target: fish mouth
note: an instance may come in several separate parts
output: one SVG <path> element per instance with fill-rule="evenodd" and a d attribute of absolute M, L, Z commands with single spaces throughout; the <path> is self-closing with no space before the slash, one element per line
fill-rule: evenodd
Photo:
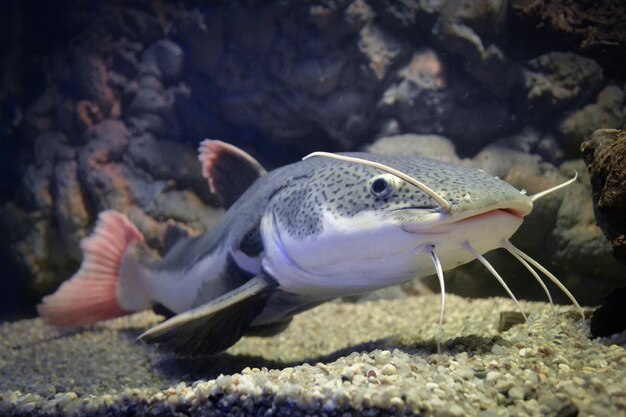
<path fill-rule="evenodd" d="M 406 214 L 407 219 L 400 224 L 404 231 L 411 233 L 436 233 L 441 229 L 446 229 L 452 226 L 460 226 L 468 223 L 486 219 L 490 217 L 501 216 L 503 215 L 520 220 L 530 213 L 532 209 L 532 204 L 521 203 L 519 204 L 509 204 L 495 205 L 482 209 L 465 211 L 461 213 L 454 213 L 450 215 L 442 212 L 430 212 L 425 214 L 421 214 L 418 219 L 412 221 L 408 219 L 409 213 L 416 209 L 408 208 L 402 209 Z"/>

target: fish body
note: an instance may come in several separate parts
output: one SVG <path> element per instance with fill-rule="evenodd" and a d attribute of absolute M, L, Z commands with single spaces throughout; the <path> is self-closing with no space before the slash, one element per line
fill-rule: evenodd
<path fill-rule="evenodd" d="M 114 300 L 109 300 L 110 316 L 149 308 L 157 304 L 163 306 L 173 317 L 145 333 L 142 339 L 162 344 L 182 354 L 211 354 L 225 349 L 246 334 L 273 334 L 285 328 L 293 315 L 331 299 L 394 285 L 437 272 L 430 253 L 435 252 L 444 271 L 475 259 L 465 244 L 481 254 L 500 247 L 518 228 L 533 206 L 532 199 L 510 185 L 478 169 L 460 167 L 426 158 L 355 153 L 340 154 L 346 157 L 385 164 L 423 182 L 449 204 L 445 209 L 429 194 L 395 176 L 370 166 L 322 157 L 309 158 L 266 173 L 256 161 L 242 151 L 218 141 L 204 141 L 200 158 L 211 187 L 228 209 L 219 223 L 202 236 L 190 238 L 177 233 L 165 256 L 156 260 L 144 260 L 145 249 L 140 234 L 122 214 L 109 211 L 104 213 L 93 235 L 84 242 L 85 260 L 76 275 L 40 306 L 42 316 L 55 324 L 83 324 L 63 317 L 69 312 L 62 307 L 81 296 L 71 288 L 85 284 L 105 263 L 116 280 L 108 292 L 114 291 Z M 131 237 L 119 238 L 117 255 L 109 255 L 110 262 L 96 256 L 107 250 L 104 242 L 110 235 Z"/>

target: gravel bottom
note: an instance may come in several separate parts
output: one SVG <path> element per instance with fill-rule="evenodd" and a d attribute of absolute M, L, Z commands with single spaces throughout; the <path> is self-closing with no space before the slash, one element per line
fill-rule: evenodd
<path fill-rule="evenodd" d="M 436 343 L 439 295 L 429 295 L 398 300 L 381 300 L 355 304 L 343 302 L 328 303 L 297 316 L 286 331 L 271 338 L 247 337 L 223 354 L 214 357 L 178 358 L 135 340 L 143 330 L 161 319 L 148 311 L 72 332 L 60 331 L 36 319 L 0 324 L 0 415 L 34 416 L 79 415 L 266 415 L 347 415 L 502 416 L 576 415 L 626 416 L 626 333 L 607 339 L 590 340 L 573 307 L 557 305 L 555 317 L 547 304 L 522 302 L 523 309 L 530 314 L 532 331 L 522 324 L 498 334 L 499 312 L 516 310 L 512 301 L 500 298 L 471 300 L 450 295 L 447 300 L 443 354 L 436 354 Z"/>

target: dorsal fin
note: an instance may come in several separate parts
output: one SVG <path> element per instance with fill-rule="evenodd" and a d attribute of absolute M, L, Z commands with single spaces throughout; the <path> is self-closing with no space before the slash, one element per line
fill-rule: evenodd
<path fill-rule="evenodd" d="M 217 196 L 222 206 L 227 209 L 251 186 L 253 182 L 266 172 L 264 168 L 251 156 L 244 151 L 234 146 L 221 141 L 205 139 L 200 144 L 198 149 L 199 153 L 198 158 L 202 166 L 202 174 L 208 180 L 211 191 Z"/>

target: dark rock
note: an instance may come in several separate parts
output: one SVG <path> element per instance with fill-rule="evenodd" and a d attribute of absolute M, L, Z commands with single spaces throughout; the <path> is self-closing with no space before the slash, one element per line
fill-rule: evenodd
<path fill-rule="evenodd" d="M 149 90 L 153 90 L 157 92 L 162 93 L 165 89 L 159 77 L 152 74 L 143 74 L 128 85 L 129 90 L 135 94 L 139 91 L 143 89 Z M 145 111 L 150 111 L 149 109 L 145 109 Z"/>
<path fill-rule="evenodd" d="M 500 317 L 498 327 L 498 332 L 504 332 L 516 325 L 523 324 L 525 323 L 525 318 L 521 312 L 515 311 L 504 311 L 500 313 Z"/>
<path fill-rule="evenodd" d="M 472 153 L 499 136 L 511 130 L 512 126 L 509 106 L 497 97 L 480 90 L 476 83 L 462 74 L 447 67 L 440 54 L 431 49 L 417 50 L 407 65 L 399 69 L 393 76 L 391 84 L 385 90 L 377 106 L 377 114 L 397 121 L 400 132 L 442 134 L 453 139 L 462 153 Z"/>
<path fill-rule="evenodd" d="M 438 56 L 433 50 L 423 50 L 414 53 L 409 64 L 398 70 L 394 81 L 384 92 L 378 106 L 379 112 L 383 115 L 397 119 L 403 132 L 426 133 L 444 133 L 443 120 L 452 109 L 452 102 L 446 81 L 443 65 Z"/>
<path fill-rule="evenodd" d="M 481 84 L 482 88 L 490 92 L 497 97 L 508 97 L 511 88 L 520 83 L 521 79 L 520 67 L 514 62 L 507 60 L 504 54 L 496 43 L 497 35 L 505 18 L 506 8 L 506 1 L 481 0 L 477 1 L 461 0 L 445 2 L 432 31 L 436 40 L 443 48 L 464 58 L 464 71 Z"/>
<path fill-rule="evenodd" d="M 537 1 L 532 0 L 517 0 L 508 3 L 507 20 L 503 29 L 508 48 L 512 55 L 535 56 L 550 51 L 561 51 L 568 50 L 592 58 L 604 68 L 606 77 L 622 77 L 626 70 L 624 60 L 615 58 L 626 54 L 626 30 L 623 25 L 624 17 L 623 3 L 619 1 L 606 1 L 591 5 L 574 0 Z"/>
<path fill-rule="evenodd" d="M 104 62 L 99 56 L 88 53 L 82 53 L 78 55 L 71 68 L 68 83 L 74 91 L 78 100 L 86 100 L 95 104 L 105 117 L 119 113 L 114 94 L 108 84 L 108 78 L 107 69 Z"/>
<path fill-rule="evenodd" d="M 111 63 L 110 70 L 119 74 L 127 79 L 130 79 L 136 75 L 139 62 L 138 55 L 143 50 L 143 45 L 139 42 L 133 42 L 126 38 L 122 38 L 115 42 L 110 53 L 111 59 Z"/>
<path fill-rule="evenodd" d="M 393 37 L 389 35 L 379 26 L 373 24 L 369 24 L 360 31 L 359 48 L 364 55 L 368 58 L 369 62 L 368 66 L 374 73 L 378 80 L 385 80 L 390 65 L 397 61 L 398 57 L 403 53 L 403 50 L 407 50 L 407 46 L 402 44 Z"/>
<path fill-rule="evenodd" d="M 439 18 L 434 30 L 441 37 L 451 37 L 450 47 L 461 53 L 478 53 L 483 54 L 496 37 L 498 26 L 502 19 L 506 4 L 500 1 L 472 1 L 462 0 L 458 1 L 445 2 L 440 12 Z"/>
<path fill-rule="evenodd" d="M 182 44 L 189 53 L 185 56 L 186 66 L 190 72 L 195 72 L 208 79 L 213 78 L 218 68 L 223 55 L 225 32 L 223 14 L 216 10 L 212 13 L 206 15 L 197 10 L 190 10 L 188 11 L 182 11 L 175 16 L 172 25 L 171 35 Z"/>
<path fill-rule="evenodd" d="M 618 129 L 624 127 L 624 93 L 622 89 L 616 86 L 609 86 L 601 90 L 596 99 L 596 103 L 587 105 L 583 108 L 572 113 L 565 117 L 560 123 L 558 127 L 557 133 L 567 151 L 572 155 L 578 154 L 582 141 L 591 135 L 596 130 L 605 128 Z"/>
<path fill-rule="evenodd" d="M 197 13 L 184 13 L 173 23 L 172 36 L 186 46 L 185 57 L 192 72 L 188 77 L 191 94 L 185 99 L 186 114 L 180 114 L 181 119 L 195 120 L 184 134 L 196 132 L 203 125 L 225 130 L 230 138 L 235 139 L 254 132 L 282 147 L 304 148 L 303 152 L 313 150 L 309 141 L 302 138 L 314 136 L 325 149 L 353 148 L 364 142 L 375 119 L 368 109 L 374 101 L 374 71 L 363 62 L 370 59 L 359 47 L 354 38 L 371 19 L 366 2 L 360 1 L 346 6 L 332 5 L 296 6 L 292 4 L 247 7 L 234 3 L 225 8 L 215 8 L 201 15 Z M 372 43 L 363 46 L 363 51 L 372 51 L 376 44 L 385 48 L 395 41 L 379 31 L 366 39 Z M 312 25 L 295 24 L 287 16 L 311 19 Z M 245 31 L 233 29 L 243 26 L 249 29 Z"/>
<path fill-rule="evenodd" d="M 86 140 L 86 144 L 79 150 L 79 159 L 86 173 L 90 170 L 94 169 L 103 164 L 109 162 L 119 161 L 122 157 L 130 139 L 131 135 L 123 122 L 109 119 L 104 121 L 89 132 Z"/>
<path fill-rule="evenodd" d="M 440 1 L 416 0 L 405 0 L 401 1 L 387 0 L 382 0 L 371 3 L 377 15 L 377 18 L 387 26 L 392 27 L 414 30 L 422 28 L 426 31 L 430 30 L 443 6 L 446 2 Z"/>
<path fill-rule="evenodd" d="M 68 139 L 64 134 L 59 132 L 50 131 L 40 135 L 35 141 L 33 153 L 33 162 L 26 167 L 25 174 L 22 179 L 22 187 L 19 193 L 22 200 L 26 206 L 33 210 L 42 210 L 49 213 L 52 203 L 52 193 L 50 188 L 50 184 L 54 169 L 54 159 L 70 159 L 74 157 L 74 153 L 72 148 L 66 145 Z"/>
<path fill-rule="evenodd" d="M 524 77 L 527 94 L 528 108 L 534 112 L 545 112 L 545 108 L 553 111 L 547 115 L 543 113 L 543 117 L 551 117 L 558 112 L 570 108 L 574 105 L 586 102 L 597 92 L 603 81 L 602 69 L 594 60 L 571 53 L 565 52 L 551 52 L 529 60 L 524 71 Z"/>
<path fill-rule="evenodd" d="M 26 168 L 22 180 L 23 189 L 21 191 L 24 205 L 30 208 L 38 208 L 42 207 L 49 208 L 52 203 L 52 199 L 49 188 L 50 184 L 49 178 L 51 167 L 47 166 L 39 168 L 31 165 Z"/>
<path fill-rule="evenodd" d="M 361 30 L 364 26 L 372 21 L 376 15 L 370 3 L 366 0 L 356 0 L 349 2 L 333 1 L 326 2 L 319 2 L 308 7 L 308 16 L 319 31 L 341 38 L 347 37 Z"/>
<path fill-rule="evenodd" d="M 132 40 L 138 39 L 144 42 L 149 43 L 153 42 L 163 37 L 164 33 L 163 21 L 160 18 L 162 17 L 141 9 L 130 7 L 120 7 L 116 12 L 121 32 Z"/>
<path fill-rule="evenodd" d="M 106 119 L 83 134 L 82 145 L 71 145 L 64 134 L 56 132 L 44 133 L 35 141 L 33 160 L 26 168 L 19 199 L 0 208 L 1 229 L 11 231 L 8 249 L 19 267 L 26 275 L 34 292 L 41 294 L 51 292 L 65 278 L 73 273 L 82 257 L 78 246 L 81 238 L 86 236 L 99 212 L 106 209 L 116 209 L 128 215 L 145 234 L 147 242 L 156 249 L 160 246 L 163 231 L 169 219 L 188 226 L 197 234 L 210 228 L 219 218 L 219 210 L 213 208 L 215 201 L 202 174 L 193 148 L 175 143 L 162 143 L 150 137 L 133 137 L 123 121 Z"/>
<path fill-rule="evenodd" d="M 444 127 L 444 134 L 453 140 L 460 154 L 465 155 L 472 155 L 483 147 L 503 136 L 515 132 L 519 127 L 515 117 L 512 113 L 509 104 L 498 98 L 473 85 L 462 82 L 453 88 L 454 94 L 454 104 L 446 115 Z"/>
<path fill-rule="evenodd" d="M 164 95 L 162 91 L 142 85 L 132 101 L 129 105 L 127 110 L 127 114 L 132 115 L 137 115 L 143 113 L 157 113 L 165 111 L 172 105 L 169 98 Z"/>
<path fill-rule="evenodd" d="M 127 122 L 134 132 L 147 132 L 161 138 L 166 138 L 170 140 L 179 140 L 182 134 L 176 111 L 176 99 L 186 94 L 186 86 L 176 86 L 163 89 L 159 79 L 153 76 L 143 76 L 126 91 L 130 101 L 126 114 L 126 118 Z"/>
<path fill-rule="evenodd" d="M 608 337 L 612 335 L 626 330 L 626 303 L 623 301 L 626 300 L 626 288 L 619 288 L 614 291 L 606 298 L 601 306 L 593 312 L 590 323 L 590 330 L 593 337 Z"/>
<path fill-rule="evenodd" d="M 96 55 L 85 53 L 78 56 L 72 65 L 70 73 L 71 80 L 71 84 L 78 98 L 91 100 L 99 104 L 107 104 L 112 98 L 112 93 L 107 84 L 107 69 L 102 59 Z"/>
<path fill-rule="evenodd" d="M 54 170 L 53 181 L 51 185 L 54 202 L 54 219 L 64 247 L 67 251 L 67 257 L 72 260 L 78 262 L 83 258 L 79 248 L 80 239 L 85 236 L 85 232 L 90 221 L 89 214 L 84 201 L 77 175 L 77 163 L 74 159 L 57 163 Z"/>
<path fill-rule="evenodd" d="M 129 144 L 128 155 L 132 163 L 155 179 L 168 181 L 175 178 L 179 188 L 185 189 L 190 188 L 207 204 L 213 206 L 217 204 L 207 185 L 207 181 L 201 174 L 201 168 L 193 149 L 180 144 L 156 140 L 152 137 L 147 135 L 135 138 Z"/>
<path fill-rule="evenodd" d="M 180 130 L 176 119 L 167 115 L 147 113 L 144 113 L 137 116 L 128 118 L 128 123 L 130 128 L 137 132 L 147 132 L 153 134 L 158 137 L 167 138 L 174 140 L 177 140 L 180 136 Z"/>
<path fill-rule="evenodd" d="M 339 83 L 344 63 L 341 59 L 336 60 L 328 59 L 313 60 L 298 62 L 288 77 L 283 77 L 284 82 L 295 87 L 298 91 L 307 92 L 314 96 L 318 96 L 322 97 L 330 94 L 335 91 Z"/>
<path fill-rule="evenodd" d="M 598 224 L 613 247 L 613 256 L 626 266 L 626 132 L 620 130 L 602 129 L 593 133 L 589 139 L 581 144 L 581 148 L 589 173 L 593 193 L 594 211 Z"/>
<path fill-rule="evenodd" d="M 141 64 L 143 72 L 157 76 L 166 84 L 172 83 L 178 80 L 182 73 L 184 65 L 184 54 L 182 48 L 178 45 L 170 40 L 166 39 L 162 39 L 149 46 L 143 53 L 141 59 Z"/>
<path fill-rule="evenodd" d="M 55 130 L 56 126 L 55 121 L 55 112 L 57 104 L 61 101 L 61 95 L 56 87 L 50 87 L 44 91 L 37 97 L 33 101 L 29 107 L 25 111 L 22 127 L 24 131 L 24 138 L 29 141 L 34 141 L 40 134 L 51 130 Z"/>

